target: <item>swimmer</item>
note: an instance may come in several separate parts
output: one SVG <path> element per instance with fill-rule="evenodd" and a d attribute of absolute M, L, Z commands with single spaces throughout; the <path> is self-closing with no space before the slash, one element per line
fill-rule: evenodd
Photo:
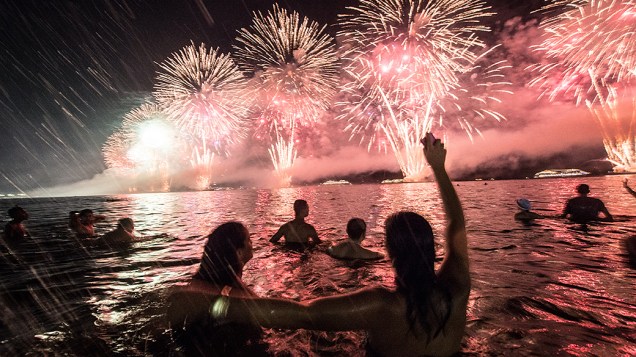
<path fill-rule="evenodd" d="M 531 205 L 530 201 L 524 198 L 519 198 L 516 202 L 518 206 L 521 210 L 515 214 L 514 219 L 525 222 L 529 222 L 535 219 L 543 218 L 543 216 L 531 211 Z"/>
<path fill-rule="evenodd" d="M 586 184 L 581 184 L 577 186 L 577 190 L 579 196 L 569 199 L 563 212 L 560 218 L 568 218 L 574 222 L 583 224 L 594 220 L 598 220 L 612 222 L 613 218 L 601 200 L 593 197 L 588 197 L 590 190 L 589 186 Z M 599 213 L 602 213 L 604 217 L 599 217 Z"/>
<path fill-rule="evenodd" d="M 4 232 L 5 240 L 13 242 L 18 242 L 23 240 L 29 237 L 29 234 L 22 222 L 28 220 L 29 216 L 27 212 L 22 208 L 16 205 L 15 207 L 9 209 L 7 212 L 9 217 L 13 219 L 5 225 Z"/>
<path fill-rule="evenodd" d="M 283 236 L 285 239 L 285 245 L 292 246 L 297 246 L 303 248 L 310 243 L 310 237 L 313 244 L 320 244 L 321 242 L 315 229 L 311 224 L 305 222 L 305 217 L 307 217 L 309 213 L 309 206 L 306 200 L 295 200 L 293 207 L 295 214 L 295 219 L 282 225 L 276 233 L 271 237 L 270 242 L 277 243 Z"/>
<path fill-rule="evenodd" d="M 252 323 L 271 328 L 292 329 L 309 329 L 327 331 L 345 331 L 366 330 L 368 355 L 397 356 L 453 355 L 459 352 L 465 332 L 467 307 L 471 284 L 465 220 L 462 207 L 445 168 L 446 150 L 442 142 L 429 133 L 422 141 L 424 145 L 424 155 L 431 167 L 439 188 L 447 219 L 445 255 L 439 270 L 435 271 L 435 242 L 431 225 L 418 213 L 402 211 L 390 215 L 385 222 L 386 244 L 390 260 L 395 270 L 395 289 L 381 286 L 370 287 L 349 293 L 300 302 L 292 300 L 252 298 L 240 299 L 219 295 L 213 298 L 208 295 L 193 296 L 182 308 L 191 315 L 212 315 L 218 324 L 226 321 Z"/>
<path fill-rule="evenodd" d="M 361 246 L 361 242 L 366 238 L 366 223 L 361 218 L 351 218 L 347 224 L 346 230 L 348 237 L 346 241 L 328 248 L 327 253 L 331 256 L 337 259 L 356 260 L 354 259 L 369 260 L 374 260 L 384 258 L 383 254 L 370 250 L 366 249 Z"/>
<path fill-rule="evenodd" d="M 200 304 L 209 305 L 215 295 L 238 297 L 257 297 L 242 281 L 243 268 L 253 256 L 253 249 L 248 230 L 241 222 L 228 222 L 220 225 L 208 236 L 198 270 L 187 285 L 175 288 L 169 296 L 168 320 L 177 344 L 184 348 L 187 355 L 212 355 L 216 356 L 255 355 L 265 355 L 266 344 L 261 343 L 262 330 L 258 326 L 234 323 L 218 326 L 208 314 L 198 315 L 188 314 L 187 310 L 190 304 Z"/>
<path fill-rule="evenodd" d="M 130 218 L 123 218 L 118 220 L 117 227 L 113 230 L 105 234 L 99 239 L 99 243 L 110 246 L 115 246 L 126 245 L 131 243 L 135 240 L 134 229 L 134 221 Z"/>
<path fill-rule="evenodd" d="M 80 238 L 94 237 L 95 233 L 94 224 L 101 221 L 105 220 L 105 216 L 101 215 L 95 215 L 91 209 L 84 209 L 80 211 L 71 211 L 69 214 L 69 227 L 75 232 L 77 237 Z"/>

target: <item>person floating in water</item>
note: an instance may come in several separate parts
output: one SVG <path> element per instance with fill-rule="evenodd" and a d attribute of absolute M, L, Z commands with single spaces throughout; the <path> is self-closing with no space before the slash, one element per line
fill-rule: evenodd
<path fill-rule="evenodd" d="M 521 198 L 516 200 L 517 205 L 521 210 L 515 214 L 514 219 L 525 222 L 529 222 L 535 219 L 543 218 L 543 216 L 531 211 L 531 205 L 530 201 L 524 198 Z"/>
<path fill-rule="evenodd" d="M 95 215 L 91 209 L 84 209 L 80 211 L 71 211 L 69 214 L 69 226 L 76 234 L 77 238 L 83 238 L 94 237 L 95 233 L 94 224 L 104 220 L 106 216 L 100 215 Z"/>
<path fill-rule="evenodd" d="M 311 224 L 305 222 L 305 217 L 309 216 L 309 206 L 307 201 L 299 199 L 294 202 L 293 207 L 295 214 L 295 219 L 282 225 L 276 233 L 271 237 L 270 242 L 277 243 L 283 236 L 285 240 L 285 245 L 292 247 L 304 248 L 310 244 L 310 238 L 314 244 L 320 244 L 321 242 L 315 229 Z"/>
<path fill-rule="evenodd" d="M 594 220 L 613 221 L 613 218 L 601 200 L 593 197 L 588 197 L 590 190 L 588 184 L 579 184 L 576 189 L 579 194 L 579 196 L 572 198 L 568 200 L 563 212 L 560 218 L 569 218 L 571 221 L 584 224 Z M 604 217 L 600 218 L 598 213 L 602 213 Z"/>
<path fill-rule="evenodd" d="M 210 299 L 209 295 L 200 295 L 198 303 L 183 304 L 181 313 L 211 315 L 218 321 L 251 322 L 268 328 L 307 329 L 330 331 L 364 330 L 367 334 L 368 355 L 397 356 L 452 355 L 460 351 L 466 323 L 466 312 L 471 285 L 465 220 L 462 207 L 445 168 L 446 150 L 442 142 L 428 133 L 424 140 L 424 155 L 431 167 L 438 185 L 447 219 L 445 256 L 438 271 L 434 269 L 436 259 L 434 235 L 430 224 L 419 214 L 412 212 L 397 212 L 388 217 L 385 222 L 386 244 L 389 257 L 395 270 L 395 290 L 381 286 L 370 287 L 350 293 L 301 302 L 291 300 L 254 298 L 242 299 L 220 296 Z"/>
<path fill-rule="evenodd" d="M 113 230 L 105 234 L 99 239 L 99 243 L 105 245 L 113 247 L 119 246 L 123 246 L 128 245 L 133 242 L 136 238 L 134 234 L 134 228 L 135 228 L 133 220 L 130 218 L 122 218 L 118 220 L 117 227 Z"/>
<path fill-rule="evenodd" d="M 344 242 L 328 248 L 327 253 L 331 256 L 338 259 L 354 260 L 358 259 L 365 260 L 372 260 L 384 258 L 383 254 L 370 250 L 366 249 L 361 246 L 361 242 L 366 238 L 366 223 L 361 218 L 353 218 L 348 221 L 346 229 L 348 239 Z"/>
<path fill-rule="evenodd" d="M 633 196 L 636 197 L 636 191 L 633 190 L 628 184 L 628 180 L 626 179 L 623 180 L 623 185 L 626 190 Z"/>
<path fill-rule="evenodd" d="M 253 255 L 252 243 L 247 228 L 240 222 L 226 222 L 215 228 L 207 238 L 199 268 L 188 285 L 175 288 L 169 296 L 168 320 L 172 329 L 172 333 L 178 345 L 184 348 L 187 355 L 232 356 L 240 356 L 265 355 L 266 345 L 261 342 L 262 331 L 258 326 L 235 323 L 217 324 L 208 314 L 190 315 L 184 309 L 193 304 L 210 305 L 214 296 L 257 297 L 242 281 L 243 268 Z"/>
<path fill-rule="evenodd" d="M 28 220 L 29 216 L 27 212 L 23 208 L 16 205 L 15 207 L 10 208 L 7 212 L 9 216 L 12 220 L 7 223 L 4 228 L 4 236 L 7 241 L 12 242 L 20 242 L 29 237 L 29 234 L 23 224 L 23 221 Z"/>

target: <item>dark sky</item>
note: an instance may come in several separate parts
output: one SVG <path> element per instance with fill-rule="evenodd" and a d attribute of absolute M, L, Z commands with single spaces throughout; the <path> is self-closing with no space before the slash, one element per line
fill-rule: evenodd
<path fill-rule="evenodd" d="M 203 42 L 229 53 L 237 29 L 249 26 L 252 10 L 270 10 L 274 2 L 267 0 L 171 0 L 154 1 L 132 0 L 5 0 L 0 3 L 0 51 L 0 125 L 3 135 L 0 145 L 0 193 L 68 183 L 90 178 L 105 169 L 100 150 L 106 138 L 119 126 L 122 116 L 150 96 L 157 64 L 192 41 L 196 44 Z M 326 24 L 334 25 L 338 14 L 357 1 L 329 0 L 279 1 L 281 6 Z M 493 1 L 490 2 L 500 14 L 491 25 L 499 28 L 505 19 L 515 16 L 526 16 L 541 5 L 541 1 Z M 336 33 L 333 25 L 329 31 Z"/>

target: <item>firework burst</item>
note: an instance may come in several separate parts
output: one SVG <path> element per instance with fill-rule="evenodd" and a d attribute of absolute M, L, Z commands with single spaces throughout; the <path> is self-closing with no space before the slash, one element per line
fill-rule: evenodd
<path fill-rule="evenodd" d="M 575 2 L 563 1 L 556 1 L 540 9 L 548 14 L 557 13 L 546 20 L 542 26 L 545 36 L 541 44 L 534 49 L 545 57 L 545 62 L 528 67 L 536 75 L 529 84 L 541 90 L 541 95 L 553 100 L 560 98 L 573 98 L 577 105 L 584 103 L 599 123 L 602 130 L 604 144 L 609 158 L 615 165 L 615 171 L 636 171 L 636 152 L 634 127 L 636 126 L 636 117 L 633 111 L 620 109 L 627 105 L 633 107 L 632 89 L 636 75 L 636 2 L 628 0 L 580 0 Z"/>
<path fill-rule="evenodd" d="M 295 153 L 293 137 L 297 137 L 299 128 L 312 125 L 330 105 L 338 84 L 338 60 L 333 39 L 324 31 L 325 27 L 306 18 L 301 18 L 297 12 L 289 13 L 276 5 L 267 14 L 255 13 L 252 25 L 239 31 L 236 41 L 240 44 L 235 46 L 236 56 L 241 59 L 240 66 L 246 71 L 252 74 L 258 90 L 258 100 L 256 104 L 256 136 L 269 138 L 273 143 L 269 151 L 282 150 Z M 293 157 L 291 163 L 277 162 L 278 158 L 285 158 L 289 156 L 282 152 L 271 156 L 275 168 L 293 164 Z M 286 140 L 286 144 L 281 146 L 281 140 Z"/>
<path fill-rule="evenodd" d="M 248 108 L 245 77 L 229 55 L 222 54 L 217 50 L 207 50 L 203 43 L 198 48 L 192 45 L 186 47 L 159 65 L 161 69 L 157 76 L 154 95 L 163 109 L 182 131 L 220 154 L 228 154 L 228 147 L 239 139 L 244 138 L 247 121 Z"/>
<path fill-rule="evenodd" d="M 483 1 L 441 0 L 437 1 L 401 0 L 362 0 L 359 6 L 348 8 L 352 12 L 341 16 L 343 30 L 338 34 L 342 39 L 344 50 L 345 74 L 348 80 L 342 87 L 343 95 L 337 106 L 343 111 L 339 117 L 347 120 L 351 138 L 357 136 L 368 143 L 369 150 L 377 139 L 380 149 L 391 147 L 406 178 L 420 179 L 423 174 L 422 169 L 418 163 L 419 140 L 427 130 L 432 128 L 433 123 L 445 116 L 442 101 L 458 97 L 463 85 L 461 81 L 462 76 L 474 70 L 486 44 L 477 37 L 477 33 L 488 31 L 487 27 L 480 24 L 480 20 L 492 15 Z"/>

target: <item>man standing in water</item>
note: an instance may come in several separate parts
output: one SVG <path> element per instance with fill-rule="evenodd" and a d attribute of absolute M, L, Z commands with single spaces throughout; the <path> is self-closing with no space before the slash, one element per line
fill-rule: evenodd
<path fill-rule="evenodd" d="M 299 199 L 295 201 L 293 206 L 295 214 L 295 219 L 282 225 L 278 231 L 274 234 L 270 240 L 273 243 L 277 243 L 284 235 L 285 241 L 285 245 L 293 247 L 303 248 L 309 244 L 309 240 L 311 237 L 312 242 L 319 245 L 321 242 L 314 227 L 310 224 L 305 222 L 305 217 L 307 217 L 309 213 L 309 207 L 307 201 Z"/>
<path fill-rule="evenodd" d="M 586 223 L 594 220 L 613 221 L 613 218 L 601 200 L 596 198 L 588 197 L 590 190 L 588 184 L 581 184 L 577 186 L 577 190 L 579 196 L 569 199 L 563 212 L 560 218 L 568 218 L 572 221 L 578 223 Z M 603 213 L 604 218 L 599 218 L 599 213 Z"/>

